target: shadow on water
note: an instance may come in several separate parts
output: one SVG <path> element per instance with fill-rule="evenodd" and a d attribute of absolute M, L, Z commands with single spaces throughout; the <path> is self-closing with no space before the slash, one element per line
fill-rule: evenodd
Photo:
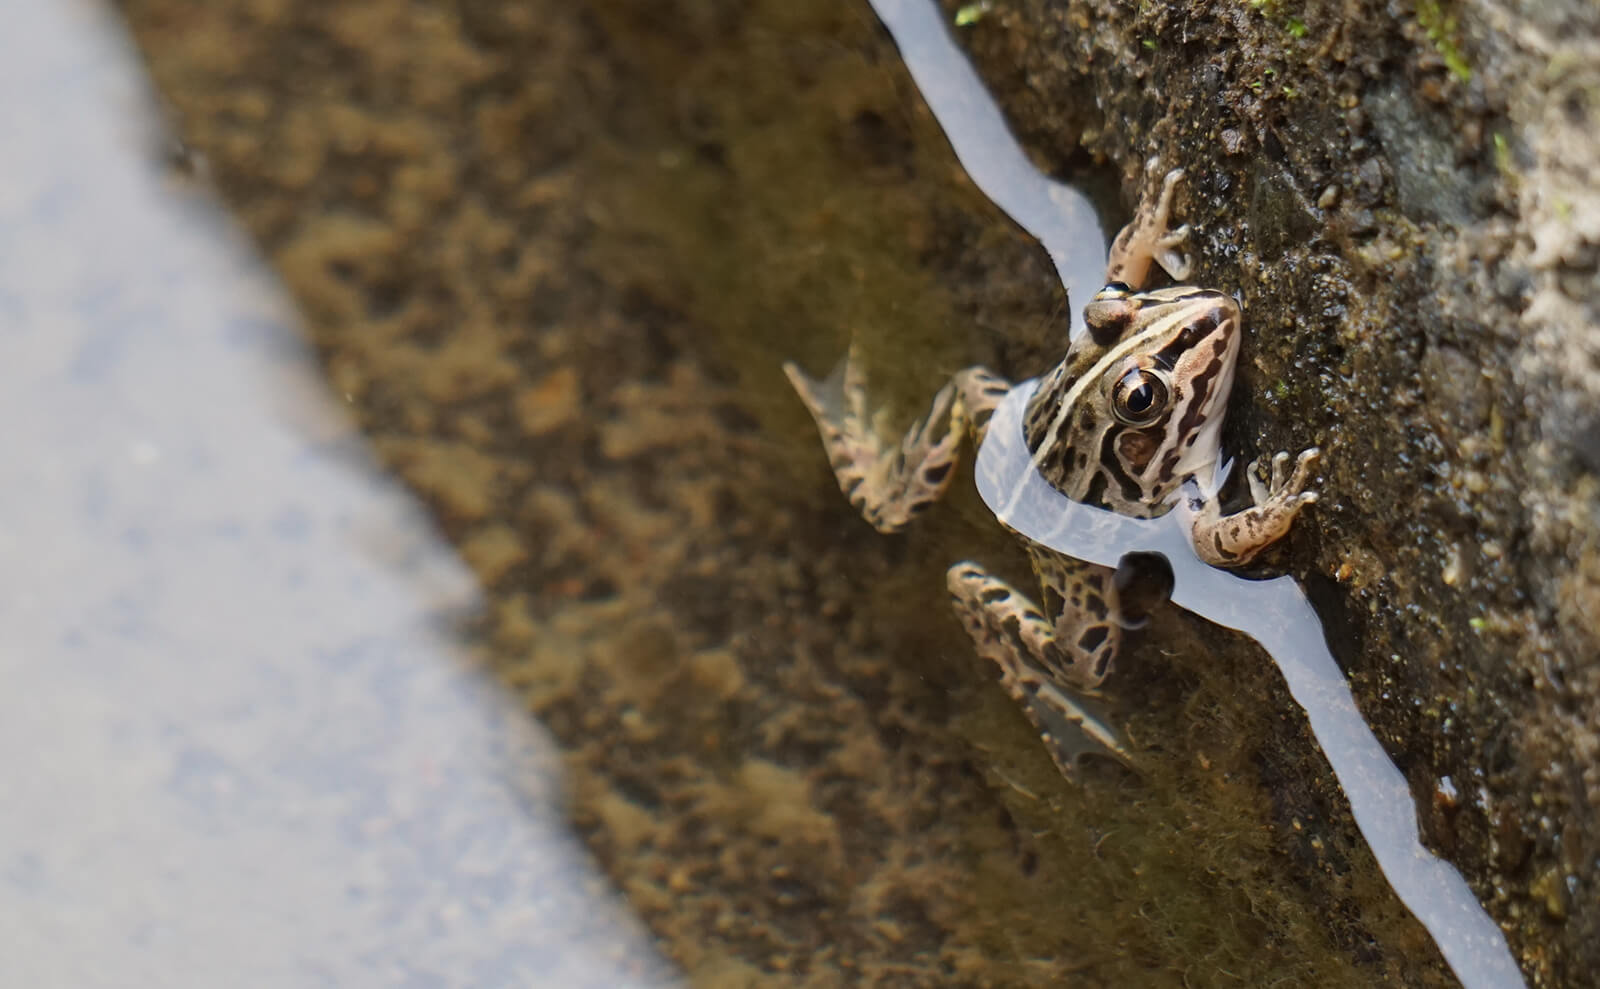
<path fill-rule="evenodd" d="M 971 555 L 1016 578 L 1026 565 L 970 489 L 905 539 L 876 538 L 839 498 L 806 417 L 777 369 L 784 358 L 824 369 L 856 338 L 874 382 L 907 420 L 952 370 L 978 361 L 1023 379 L 1057 358 L 1069 325 L 1053 259 L 995 210 L 962 170 L 870 9 L 856 3 L 351 3 L 332 5 L 125 0 L 124 8 L 184 134 L 295 295 L 326 373 L 383 463 L 419 494 L 484 591 L 479 643 L 502 687 L 561 742 L 576 823 L 606 872 L 692 980 L 710 985 L 776 984 L 1445 985 L 1451 980 L 1427 935 L 1390 891 L 1270 662 L 1247 644 L 1181 614 L 1162 614 L 1118 674 L 1119 689 L 1142 702 L 1129 730 L 1157 755 L 1138 777 L 1110 770 L 1069 788 L 1002 692 L 987 682 L 945 600 L 943 567 Z"/>
<path fill-rule="evenodd" d="M 89 3 L 56 3 L 17 12 L 0 46 L 0 340 L 8 479 L 0 541 L 0 746 L 0 925 L 8 984 L 45 986 L 674 984 L 637 924 L 604 886 L 564 820 L 559 763 L 549 737 L 512 707 L 452 627 L 483 606 L 474 581 L 411 498 L 374 467 L 345 411 L 330 400 L 276 286 L 211 199 L 166 170 L 151 97 L 111 16 Z"/>

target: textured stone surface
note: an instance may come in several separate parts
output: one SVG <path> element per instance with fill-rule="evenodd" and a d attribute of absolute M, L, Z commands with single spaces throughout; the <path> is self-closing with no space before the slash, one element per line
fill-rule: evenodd
<path fill-rule="evenodd" d="M 1464 867 L 1538 984 L 1568 985 L 1600 963 L 1596 816 L 1600 557 L 1593 431 L 1600 411 L 1597 261 L 1600 257 L 1600 147 L 1592 137 L 1600 70 L 1599 16 L 1592 4 L 1171 4 L 1022 2 L 997 7 L 968 31 L 968 43 L 1039 156 L 1068 162 L 1083 154 L 1117 168 L 1132 199 L 1146 158 L 1186 166 L 1195 180 L 1187 207 L 1202 236 L 1199 279 L 1240 288 L 1253 329 L 1233 432 L 1242 449 L 1320 442 L 1327 448 L 1324 497 L 1294 559 L 1315 590 L 1363 706 L 1419 793 L 1427 837 Z"/>

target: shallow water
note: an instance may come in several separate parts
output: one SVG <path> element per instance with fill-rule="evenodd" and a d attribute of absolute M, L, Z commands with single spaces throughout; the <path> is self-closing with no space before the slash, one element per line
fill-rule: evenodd
<path fill-rule="evenodd" d="M 550 737 L 507 703 L 458 626 L 483 606 L 477 585 L 412 497 L 377 468 L 301 344 L 295 314 L 249 244 L 210 197 L 170 168 L 150 93 L 112 17 L 94 4 L 67 2 L 13 8 L 0 57 L 0 402 L 10 425 L 0 442 L 11 475 L 0 496 L 6 522 L 0 533 L 0 748 L 0 951 L 8 984 L 35 986 L 673 985 L 675 979 L 599 876 L 565 821 L 560 769 Z"/>
<path fill-rule="evenodd" d="M 1002 217 L 959 165 L 870 9 L 854 3 L 438 5 L 401 17 L 387 0 L 331 6 L 128 0 L 128 15 L 186 138 L 289 287 L 325 374 L 380 464 L 419 496 L 483 594 L 474 652 L 509 708 L 493 723 L 513 739 L 537 724 L 558 742 L 575 824 L 611 881 L 692 981 L 719 984 L 1294 985 L 1449 984 L 1442 959 L 1384 882 L 1320 756 L 1266 658 L 1198 622 L 1168 615 L 1117 674 L 1149 759 L 1138 777 L 1107 771 L 1082 788 L 1065 786 L 1009 700 L 985 678 L 944 600 L 943 567 L 966 555 L 1015 571 L 1021 559 L 969 488 L 903 539 L 878 538 L 845 505 L 778 366 L 785 358 L 823 369 L 855 339 L 894 414 L 908 420 L 951 370 L 978 360 L 1025 378 L 1057 356 L 1068 331 L 1055 257 Z M 484 923 L 515 912 L 497 902 Z"/>

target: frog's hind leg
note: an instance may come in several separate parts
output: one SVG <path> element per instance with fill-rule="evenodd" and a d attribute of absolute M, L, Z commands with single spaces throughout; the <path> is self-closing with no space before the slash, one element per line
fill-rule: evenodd
<path fill-rule="evenodd" d="M 1060 678 L 1089 690 L 1097 687 L 1105 680 L 1117 655 L 1124 623 L 1113 571 L 1029 544 L 1033 570 L 1040 580 L 1044 613 L 1053 635 L 1040 657 L 1043 664 Z"/>
<path fill-rule="evenodd" d="M 826 380 L 810 379 L 791 362 L 784 363 L 784 372 L 814 418 L 842 492 L 869 523 L 882 532 L 897 532 L 941 496 L 952 480 L 964 434 L 970 429 L 979 440 L 995 407 L 1012 386 L 980 366 L 957 373 L 935 396 L 929 410 L 898 442 L 885 439 L 881 411 L 869 410 L 860 363 L 853 350 Z"/>
<path fill-rule="evenodd" d="M 947 582 L 955 608 L 982 658 L 992 661 L 1000 670 L 1000 681 L 1043 737 L 1047 748 L 1063 775 L 1075 780 L 1079 759 L 1088 754 L 1108 755 L 1128 764 L 1132 760 L 1117 734 L 1108 725 L 1105 713 L 1093 698 L 1068 686 L 1061 672 L 1061 650 L 1056 627 L 1046 619 L 1027 597 L 977 564 L 963 561 L 948 569 Z"/>

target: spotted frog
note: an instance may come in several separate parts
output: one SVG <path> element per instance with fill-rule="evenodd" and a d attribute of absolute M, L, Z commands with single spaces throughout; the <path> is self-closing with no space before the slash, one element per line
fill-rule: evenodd
<path fill-rule="evenodd" d="M 1266 479 L 1259 459 L 1247 470 L 1252 506 L 1224 515 L 1216 492 L 1221 429 L 1239 350 L 1242 318 L 1238 303 L 1219 291 L 1185 285 L 1190 265 L 1181 251 L 1190 228 L 1168 229 L 1172 203 L 1184 173 L 1174 169 L 1112 244 L 1105 286 L 1084 308 L 1087 331 L 1070 343 L 1066 355 L 1040 382 L 1024 413 L 1025 439 L 1034 466 L 1049 483 L 1071 499 L 1129 516 L 1146 519 L 1168 514 L 1192 479 L 1203 494 L 1193 502 L 1191 533 L 1197 556 L 1215 567 L 1243 565 L 1287 533 L 1298 512 L 1318 496 L 1307 488 L 1319 451 L 1308 448 L 1291 465 L 1288 453 L 1274 455 Z M 1038 729 L 1062 773 L 1075 778 L 1080 758 L 1092 753 L 1133 761 L 1118 733 L 1110 727 L 1098 689 L 1110 673 L 1124 629 L 1143 624 L 1145 605 L 1106 568 L 1067 556 L 1019 535 L 1042 587 L 1038 603 L 973 561 L 957 562 L 946 574 L 953 603 L 980 656 L 998 665 L 1001 682 Z M 790 362 L 783 369 L 815 420 L 841 489 L 870 524 L 885 533 L 899 531 L 940 497 L 951 481 L 965 435 L 981 444 L 992 412 L 1013 386 L 982 366 L 962 370 L 935 395 L 929 412 L 898 441 L 885 439 L 868 404 L 860 365 L 852 353 L 826 382 L 811 379 Z M 1145 291 L 1155 264 L 1179 284 Z"/>

